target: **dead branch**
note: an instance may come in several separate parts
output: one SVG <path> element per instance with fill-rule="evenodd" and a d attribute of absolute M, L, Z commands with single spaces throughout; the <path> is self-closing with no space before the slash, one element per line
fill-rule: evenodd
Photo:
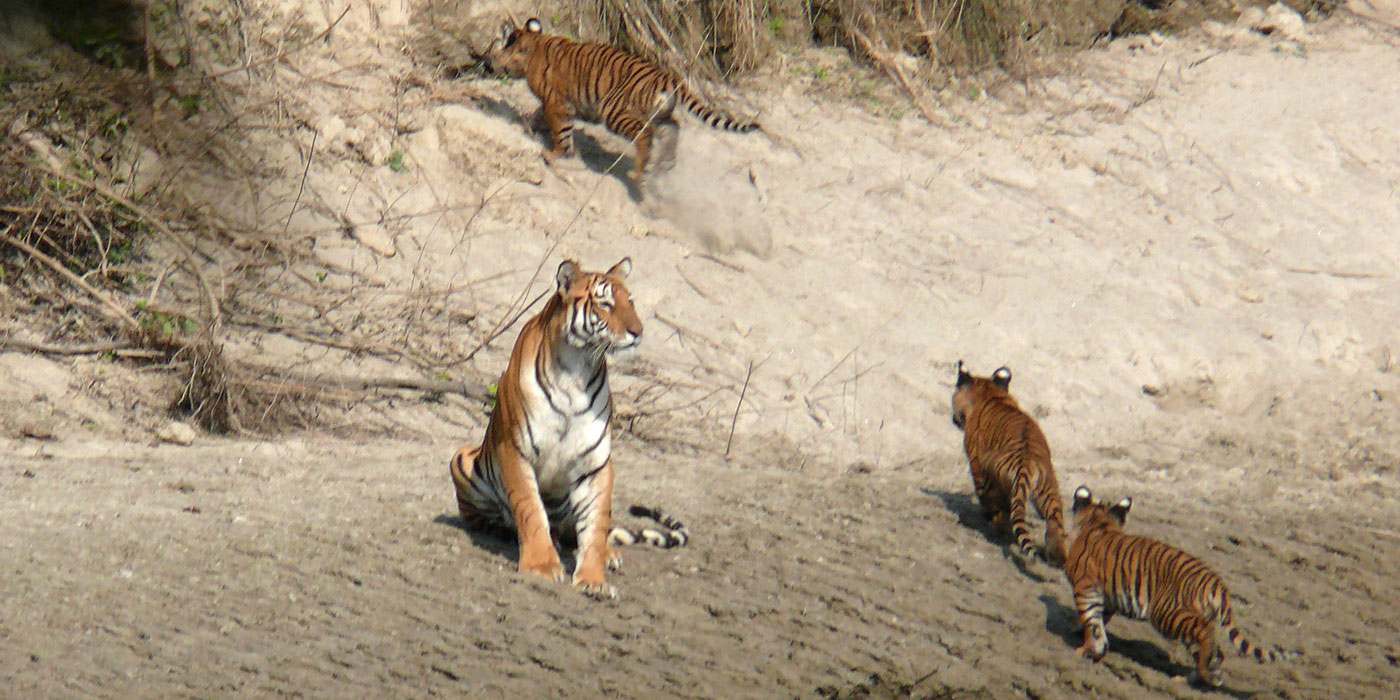
<path fill-rule="evenodd" d="M 307 387 L 322 389 L 344 391 L 406 390 L 440 394 L 457 394 L 472 400 L 485 401 L 491 398 L 484 385 L 471 384 L 465 381 L 454 381 L 412 377 L 366 377 L 292 371 L 274 368 L 255 368 L 251 366 L 247 370 L 280 381 L 289 381 Z"/>
<path fill-rule="evenodd" d="M 250 62 L 245 65 L 220 71 L 209 75 L 208 79 L 215 80 L 238 72 L 247 71 L 265 64 L 278 61 L 303 50 L 316 42 L 326 39 L 329 35 L 351 10 L 354 5 L 348 5 L 342 13 L 319 34 L 293 47 L 280 51 L 276 54 L 254 61 Z"/>
<path fill-rule="evenodd" d="M 109 352 L 118 357 L 137 359 L 162 359 L 168 355 L 164 351 L 135 348 L 130 342 L 116 341 L 67 346 L 42 343 L 11 336 L 0 339 L 0 348 L 11 349 L 47 355 L 64 356 L 97 355 Z"/>
<path fill-rule="evenodd" d="M 27 131 L 19 135 L 22 141 L 39 155 L 44 165 L 44 169 L 54 176 L 71 183 L 91 190 L 134 213 L 168 238 L 181 252 L 184 257 L 182 261 L 195 277 L 205 296 L 209 314 L 209 323 L 216 327 L 220 322 L 219 302 L 208 281 L 194 262 L 197 246 L 176 233 L 162 218 L 101 182 L 78 177 L 69 173 L 62 166 L 47 139 L 35 132 Z"/>
<path fill-rule="evenodd" d="M 904 90 L 924 118 L 932 124 L 939 126 L 948 126 L 947 122 L 937 116 L 921 91 L 917 91 L 902 68 L 893 58 L 887 49 L 878 48 L 862 30 L 856 26 L 855 20 L 848 20 L 847 32 L 860 46 L 863 52 L 880 65 Z"/>
<path fill-rule="evenodd" d="M 133 332 L 139 332 L 141 328 L 140 324 L 127 312 L 125 308 L 103 292 L 97 289 L 57 261 L 25 242 L 10 235 L 11 226 L 7 226 L 5 230 L 0 232 L 0 240 L 26 253 L 33 259 L 44 264 L 75 285 L 97 301 Z"/>

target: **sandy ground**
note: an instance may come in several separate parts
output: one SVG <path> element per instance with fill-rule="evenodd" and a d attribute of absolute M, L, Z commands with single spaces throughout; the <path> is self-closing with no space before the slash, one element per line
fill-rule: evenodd
<path fill-rule="evenodd" d="M 418 697 L 436 695 L 483 697 L 1194 697 L 1184 653 L 1139 622 L 1114 620 L 1110 655 L 1098 665 L 1078 659 L 1068 585 L 1046 571 L 1020 571 L 977 515 L 948 400 L 958 358 L 980 372 L 1010 364 L 1013 392 L 1046 428 L 1063 486 L 1136 499 L 1129 528 L 1192 550 L 1217 569 L 1238 595 L 1241 626 L 1256 641 L 1304 651 L 1302 661 L 1265 667 L 1228 657 L 1226 692 L 1237 697 L 1386 698 L 1400 680 L 1400 595 L 1388 577 L 1399 559 L 1400 401 L 1400 195 L 1400 39 L 1381 2 L 1377 21 L 1338 17 L 1290 36 L 1215 25 L 1189 37 L 1122 39 L 1084 54 L 1061 76 L 945 99 L 932 127 L 889 90 L 837 102 L 869 76 L 817 51 L 740 85 L 725 105 L 759 116 L 774 137 L 718 134 L 684 123 L 676 163 L 640 205 L 622 179 L 602 172 L 626 146 L 592 130 L 579 160 L 549 170 L 523 125 L 536 104 L 522 85 L 483 80 L 437 85 L 478 95 L 459 104 L 396 94 L 393 81 L 413 67 L 395 41 L 356 42 L 359 30 L 413 26 L 403 2 L 357 4 L 328 48 L 307 51 L 268 85 L 300 123 L 316 125 L 319 156 L 306 168 L 310 132 L 249 131 L 247 146 L 270 175 L 255 206 L 223 190 L 210 207 L 315 238 L 319 256 L 381 278 L 378 290 L 346 289 L 365 308 L 398 289 L 473 282 L 449 302 L 495 324 L 524 289 L 533 296 L 563 254 L 598 268 L 628 254 L 648 342 L 617 374 L 619 501 L 661 505 L 690 524 L 695 541 L 682 551 L 629 551 L 616 602 L 592 603 L 564 587 L 518 581 L 512 543 L 463 532 L 456 519 L 445 460 L 458 445 L 479 439 L 484 414 L 468 402 L 378 401 L 388 440 L 340 439 L 317 433 L 258 443 L 200 437 L 193 446 L 153 445 L 162 387 L 122 364 L 0 354 L 0 684 L 14 697 Z M 390 373 L 393 365 L 314 351 L 269 336 L 243 349 L 315 366 Z M 502 370 L 513 329 L 463 371 L 487 378 Z M 480 327 L 421 329 L 433 342 L 475 345 Z M 336 20 L 331 9 L 296 18 L 303 37 Z M 376 223 L 344 238 L 325 211 Z M 396 148 L 408 168 L 385 167 Z"/>

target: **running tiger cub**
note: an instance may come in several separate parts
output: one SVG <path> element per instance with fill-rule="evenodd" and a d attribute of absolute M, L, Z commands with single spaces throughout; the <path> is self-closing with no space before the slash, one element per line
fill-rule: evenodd
<path fill-rule="evenodd" d="M 1046 524 L 1045 561 L 1058 568 L 1062 566 L 1066 556 L 1062 504 L 1047 442 L 1035 421 L 1022 411 L 1008 392 L 1011 373 L 1007 367 L 998 368 L 990 378 L 975 377 L 964 371 L 961 359 L 957 367 L 956 387 L 952 399 L 952 422 L 965 433 L 964 442 L 975 490 L 983 511 L 1000 534 L 1012 530 L 1022 555 L 1029 557 L 1035 552 L 1026 519 L 1026 501 L 1030 498 Z"/>
<path fill-rule="evenodd" d="M 611 399 L 605 354 L 638 346 L 643 329 L 624 282 L 631 269 L 631 259 L 625 258 L 604 273 L 582 271 L 572 259 L 561 263 L 556 274 L 557 289 L 539 314 L 524 325 L 499 384 L 495 403 L 482 445 L 462 447 L 449 463 L 460 512 L 470 527 L 502 526 L 515 529 L 519 542 L 519 570 L 562 581 L 565 572 L 551 537 L 551 521 L 559 531 L 572 526 L 579 547 L 572 585 L 593 597 L 615 597 L 615 590 L 605 582 L 604 569 L 621 565 L 614 546 L 643 541 L 662 548 L 685 545 L 690 537 L 684 526 L 653 509 L 633 507 L 632 514 L 657 520 L 662 529 L 629 530 L 611 527 L 613 473 L 610 450 Z"/>
<path fill-rule="evenodd" d="M 1182 641 L 1195 655 L 1197 671 L 1202 682 L 1214 688 L 1221 684 L 1223 655 L 1216 645 L 1215 625 L 1223 627 L 1240 655 L 1252 656 L 1260 663 L 1297 658 L 1298 652 L 1268 650 L 1252 645 L 1234 625 L 1229 592 L 1220 577 L 1199 560 L 1185 552 L 1152 539 L 1126 534 L 1122 529 L 1132 502 L 1128 497 L 1111 507 L 1095 500 L 1087 487 L 1081 486 L 1074 492 L 1072 510 L 1077 532 L 1064 569 L 1072 588 L 1085 640 L 1076 652 L 1098 662 L 1106 652 L 1108 644 L 1105 625 L 1116 611 L 1135 619 L 1148 619 L 1165 638 Z"/>
<path fill-rule="evenodd" d="M 522 29 L 505 22 L 501 36 L 489 48 L 486 59 L 494 68 L 514 78 L 525 77 L 532 92 L 542 101 L 544 115 L 551 132 L 553 148 L 544 153 L 547 163 L 570 152 L 573 118 L 604 124 L 610 131 L 635 142 L 636 156 L 634 179 L 639 189 L 643 187 L 651 153 L 652 140 L 658 126 L 677 127 L 672 113 L 677 102 L 711 127 L 746 133 L 761 128 L 757 123 L 739 121 L 719 113 L 702 103 L 676 76 L 653 63 L 606 44 L 576 42 L 561 36 L 543 34 L 540 21 L 531 17 Z"/>

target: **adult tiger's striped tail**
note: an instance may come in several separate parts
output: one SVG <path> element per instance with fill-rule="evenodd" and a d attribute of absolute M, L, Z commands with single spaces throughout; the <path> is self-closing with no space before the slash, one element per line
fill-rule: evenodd
<path fill-rule="evenodd" d="M 642 542 L 662 549 L 684 546 L 688 543 L 690 537 L 687 528 L 679 521 L 665 514 L 659 509 L 634 505 L 629 508 L 629 514 L 635 517 L 647 518 L 656 522 L 661 528 L 645 527 L 636 530 L 614 526 L 609 533 L 609 544 L 626 546 Z"/>

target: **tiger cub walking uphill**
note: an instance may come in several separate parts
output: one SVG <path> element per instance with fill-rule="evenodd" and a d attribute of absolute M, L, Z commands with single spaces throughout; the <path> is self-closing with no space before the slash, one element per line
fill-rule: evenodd
<path fill-rule="evenodd" d="M 1026 520 L 1026 502 L 1030 498 L 1046 523 L 1044 560 L 1058 568 L 1065 561 L 1065 537 L 1062 504 L 1046 438 L 1032 418 L 1022 411 L 1008 392 L 1011 373 L 1007 367 L 998 368 L 990 378 L 975 377 L 964 371 L 961 359 L 957 367 L 956 387 L 952 399 L 952 422 L 965 433 L 964 442 L 976 494 L 983 512 L 999 533 L 1013 532 L 1021 555 L 1031 557 L 1035 551 Z"/>
<path fill-rule="evenodd" d="M 611 401 L 606 353 L 636 347 L 643 329 L 624 282 L 632 266 L 627 257 L 604 273 L 581 271 L 572 259 L 561 264 L 556 274 L 557 288 L 540 313 L 524 325 L 499 384 L 495 403 L 482 445 L 461 448 L 449 463 L 460 512 L 470 528 L 513 527 L 519 540 L 519 570 L 558 581 L 565 575 L 551 536 L 551 523 L 566 536 L 571 525 L 578 545 L 573 585 L 593 597 L 615 597 L 615 590 L 605 582 L 604 568 L 617 569 L 621 560 L 613 546 L 643 541 L 664 548 L 686 544 L 689 536 L 683 525 L 652 509 L 634 507 L 631 514 L 656 520 L 662 527 L 635 531 L 611 527 L 613 473 L 610 450 Z"/>
<path fill-rule="evenodd" d="M 1197 672 L 1202 683 L 1215 688 L 1221 684 L 1223 655 L 1216 645 L 1215 625 L 1223 627 L 1241 655 L 1252 656 L 1260 663 L 1296 658 L 1299 653 L 1263 649 L 1250 643 L 1233 623 L 1230 595 L 1222 580 L 1201 561 L 1183 551 L 1148 538 L 1126 534 L 1122 529 L 1132 502 L 1127 497 L 1112 507 L 1093 500 L 1090 490 L 1083 485 L 1075 491 L 1072 509 L 1077 531 L 1064 570 L 1071 585 L 1085 641 L 1076 651 L 1098 662 L 1106 653 L 1109 641 L 1104 627 L 1114 613 L 1122 613 L 1134 619 L 1148 619 L 1163 636 L 1183 642 L 1195 655 Z"/>
<path fill-rule="evenodd" d="M 553 148 L 543 153 L 547 162 L 570 152 L 573 118 L 603 123 L 609 130 L 634 142 L 637 151 L 633 178 L 639 191 L 643 191 L 657 127 L 678 128 L 672 113 L 677 102 L 711 127 L 745 133 L 761 128 L 757 123 L 737 121 L 708 107 L 674 75 L 653 63 L 606 44 L 576 42 L 561 36 L 543 34 L 539 20 L 531 17 L 521 29 L 507 22 L 487 53 L 488 64 L 514 78 L 525 77 L 532 92 L 541 100 L 544 116 L 550 128 Z"/>

